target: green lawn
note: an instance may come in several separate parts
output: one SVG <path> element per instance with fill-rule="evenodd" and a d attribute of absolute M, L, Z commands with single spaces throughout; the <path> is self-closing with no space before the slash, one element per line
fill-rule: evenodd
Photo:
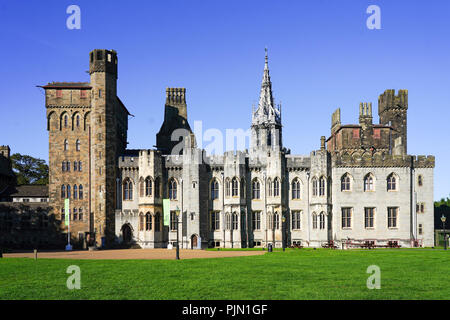
<path fill-rule="evenodd" d="M 370 250 L 287 249 L 286 252 L 277 251 L 260 256 L 210 259 L 174 260 L 66 260 L 14 258 L 0 258 L 0 299 L 450 299 L 450 251 L 402 249 Z M 66 286 L 67 277 L 66 268 L 71 265 L 78 265 L 81 269 L 81 290 L 69 290 Z M 367 290 L 366 281 L 369 276 L 366 272 L 368 265 L 378 265 L 381 270 L 381 289 Z"/>

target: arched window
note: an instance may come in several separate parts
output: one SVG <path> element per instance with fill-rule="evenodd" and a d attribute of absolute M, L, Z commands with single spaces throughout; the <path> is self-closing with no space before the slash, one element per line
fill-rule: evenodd
<path fill-rule="evenodd" d="M 83 199 L 83 187 L 80 183 L 79 187 L 78 191 L 79 189 L 79 199 Z"/>
<path fill-rule="evenodd" d="M 268 229 L 271 230 L 273 229 L 273 219 L 274 221 L 273 215 L 272 213 L 268 213 L 267 215 L 268 225 Z"/>
<path fill-rule="evenodd" d="M 83 219 L 83 209 L 81 208 L 79 208 L 79 220 L 82 221 Z"/>
<path fill-rule="evenodd" d="M 227 230 L 231 230 L 231 218 L 229 213 L 226 213 L 226 228 Z"/>
<path fill-rule="evenodd" d="M 126 178 L 123 182 L 123 200 L 132 200 L 133 198 L 133 186 L 132 181 L 128 178 Z"/>
<path fill-rule="evenodd" d="M 279 212 L 275 213 L 274 218 L 274 229 L 278 229 L 277 230 L 280 228 L 279 219 L 279 213 L 277 213 Z"/>
<path fill-rule="evenodd" d="M 145 217 L 146 219 L 146 226 L 145 230 L 148 231 L 152 230 L 152 217 L 150 213 L 147 213 Z"/>
<path fill-rule="evenodd" d="M 155 215 L 155 231 L 160 231 L 161 221 L 160 213 L 158 211 Z"/>
<path fill-rule="evenodd" d="M 80 160 L 78 163 L 78 171 L 81 172 L 82 170 L 82 163 Z"/>
<path fill-rule="evenodd" d="M 324 196 L 325 194 L 325 189 L 326 181 L 325 177 L 321 177 L 319 180 L 319 196 Z"/>
<path fill-rule="evenodd" d="M 292 192 L 292 199 L 300 199 L 300 182 L 298 178 L 295 178 L 292 182 L 291 186 Z"/>
<path fill-rule="evenodd" d="M 76 151 L 80 151 L 80 141 L 78 138 L 76 141 Z"/>
<path fill-rule="evenodd" d="M 374 179 L 372 175 L 370 173 L 366 175 L 364 179 L 364 191 L 373 191 L 374 189 Z"/>
<path fill-rule="evenodd" d="M 393 191 L 397 190 L 397 180 L 394 174 L 393 173 L 389 175 L 387 179 L 387 190 L 389 191 Z"/>
<path fill-rule="evenodd" d="M 226 186 L 225 188 L 226 196 L 229 197 L 231 193 L 231 190 L 230 181 L 228 177 L 226 180 L 225 186 Z"/>
<path fill-rule="evenodd" d="M 252 199 L 260 199 L 260 182 L 256 179 L 255 178 L 252 182 Z"/>
<path fill-rule="evenodd" d="M 280 196 L 280 182 L 279 178 L 275 178 L 273 182 L 273 196 L 276 197 Z"/>
<path fill-rule="evenodd" d="M 177 199 L 177 184 L 176 180 L 172 178 L 169 182 L 169 199 Z"/>
<path fill-rule="evenodd" d="M 67 185 L 66 192 L 67 190 L 66 195 L 66 197 L 70 199 L 71 197 L 71 189 L 70 185 Z"/>
<path fill-rule="evenodd" d="M 62 185 L 61 188 L 61 199 L 65 199 L 66 195 L 66 189 L 65 185 Z"/>
<path fill-rule="evenodd" d="M 343 175 L 341 179 L 341 191 L 350 191 L 351 184 L 350 183 L 350 177 L 347 173 Z"/>
<path fill-rule="evenodd" d="M 142 177 L 140 178 L 139 187 L 139 196 L 142 197 L 144 196 L 144 182 Z"/>
<path fill-rule="evenodd" d="M 232 196 L 235 197 L 233 196 L 238 196 L 239 194 L 239 183 L 237 178 L 235 176 L 232 180 Z"/>
<path fill-rule="evenodd" d="M 314 211 L 312 215 L 313 221 L 313 229 L 317 229 L 317 215 Z"/>
<path fill-rule="evenodd" d="M 145 180 L 145 195 L 147 196 L 151 196 L 152 194 L 152 179 L 149 177 L 148 176 Z"/>
<path fill-rule="evenodd" d="M 70 171 L 70 167 L 71 163 L 72 162 L 68 161 L 66 163 L 66 171 Z"/>
<path fill-rule="evenodd" d="M 312 180 L 312 194 L 313 196 L 317 196 L 318 192 L 318 187 L 317 178 L 314 177 Z"/>
<path fill-rule="evenodd" d="M 144 221 L 144 217 L 143 213 L 140 213 L 139 218 L 139 230 L 142 231 L 144 230 L 144 226 L 145 222 Z"/>
<path fill-rule="evenodd" d="M 77 199 L 78 195 L 77 185 L 74 185 L 73 188 L 73 198 L 76 199 Z"/>
<path fill-rule="evenodd" d="M 423 176 L 422 175 L 418 175 L 418 186 L 421 186 L 419 187 L 423 186 Z"/>
<path fill-rule="evenodd" d="M 62 172 L 65 172 L 66 170 L 66 163 L 64 160 L 62 163 Z"/>
<path fill-rule="evenodd" d="M 269 196 L 272 196 L 273 194 L 272 184 L 272 180 L 269 178 L 267 182 Z"/>
<path fill-rule="evenodd" d="M 63 120 L 64 118 L 64 127 L 67 128 L 68 126 L 68 116 L 66 115 L 65 114 Z"/>
<path fill-rule="evenodd" d="M 217 180 L 215 179 L 214 178 L 211 182 L 210 187 L 211 195 L 211 199 L 214 200 L 219 198 L 219 184 Z"/>
<path fill-rule="evenodd" d="M 321 229 L 325 229 L 325 215 L 322 211 L 319 216 L 319 228 Z"/>
<path fill-rule="evenodd" d="M 236 212 L 235 211 L 232 215 L 232 226 L 233 230 L 238 230 L 238 216 Z"/>
<path fill-rule="evenodd" d="M 160 197 L 160 178 L 158 177 L 157 176 L 154 183 L 155 197 L 158 198 Z M 156 221 L 155 224 L 156 226 Z"/>
<path fill-rule="evenodd" d="M 73 164 L 74 167 L 74 171 L 77 171 L 78 169 L 78 162 L 76 161 L 75 160 Z"/>
<path fill-rule="evenodd" d="M 76 127 L 78 128 L 80 125 L 80 116 L 78 115 L 76 115 Z"/>
<path fill-rule="evenodd" d="M 68 142 L 66 138 L 64 141 L 64 151 L 67 151 L 68 149 Z"/>

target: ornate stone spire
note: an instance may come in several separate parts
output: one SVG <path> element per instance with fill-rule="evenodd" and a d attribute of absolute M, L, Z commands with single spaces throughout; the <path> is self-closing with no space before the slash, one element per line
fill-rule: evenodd
<path fill-rule="evenodd" d="M 265 63 L 262 82 L 261 87 L 260 96 L 257 110 L 253 114 L 253 124 L 266 123 L 272 123 L 281 124 L 280 110 L 275 107 L 270 76 L 268 64 L 268 52 L 266 47 L 265 50 Z"/>

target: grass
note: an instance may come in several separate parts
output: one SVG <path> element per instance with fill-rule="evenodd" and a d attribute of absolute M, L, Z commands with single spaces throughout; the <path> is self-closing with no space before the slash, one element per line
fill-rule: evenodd
<path fill-rule="evenodd" d="M 201 299 L 364 299 L 450 299 L 450 253 L 442 250 L 329 250 L 287 249 L 286 252 L 278 251 L 259 256 L 208 259 L 176 260 L 73 260 L 51 259 L 6 258 L 0 259 L 0 299 Z M 81 270 L 81 290 L 69 290 L 66 286 L 67 277 L 66 268 L 71 265 L 78 265 Z M 369 265 L 378 265 L 381 270 L 381 289 L 368 290 L 366 286 L 367 279 L 370 275 L 365 272 Z"/>

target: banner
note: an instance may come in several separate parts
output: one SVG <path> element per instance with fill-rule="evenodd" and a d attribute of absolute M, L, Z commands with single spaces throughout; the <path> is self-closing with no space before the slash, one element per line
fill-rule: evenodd
<path fill-rule="evenodd" d="M 65 214 L 65 225 L 67 226 L 69 225 L 70 217 L 70 202 L 69 198 L 66 198 L 65 201 L 65 206 L 64 210 Z"/>
<path fill-rule="evenodd" d="M 169 226 L 170 222 L 170 199 L 163 199 L 163 208 L 164 222 L 164 226 Z"/>

